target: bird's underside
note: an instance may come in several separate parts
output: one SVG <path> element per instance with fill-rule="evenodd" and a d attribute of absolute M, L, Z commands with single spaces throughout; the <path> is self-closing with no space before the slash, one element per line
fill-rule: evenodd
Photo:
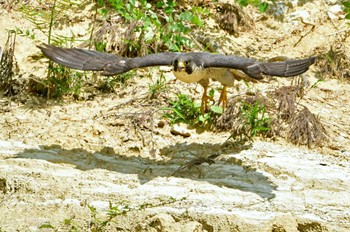
<path fill-rule="evenodd" d="M 306 72 L 310 66 L 315 62 L 315 57 L 277 62 L 261 62 L 250 58 L 246 58 L 229 55 L 225 55 L 201 52 L 180 53 L 168 52 L 152 54 L 140 57 L 130 58 L 120 56 L 91 50 L 71 48 L 71 49 L 57 47 L 50 45 L 38 46 L 46 56 L 57 63 L 73 69 L 96 71 L 101 71 L 101 74 L 106 76 L 115 75 L 127 72 L 133 69 L 155 66 L 173 66 L 173 71 L 176 78 L 187 83 L 200 83 L 204 88 L 204 93 L 202 99 L 202 111 L 207 110 L 207 102 L 208 98 L 206 92 L 210 78 L 220 82 L 224 87 L 219 101 L 225 106 L 227 102 L 226 87 L 232 87 L 235 79 L 261 80 L 266 75 L 272 76 L 287 77 L 295 76 Z"/>

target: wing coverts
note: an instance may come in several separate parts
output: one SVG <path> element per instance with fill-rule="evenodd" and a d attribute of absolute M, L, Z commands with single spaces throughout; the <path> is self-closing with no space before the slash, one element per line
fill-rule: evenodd
<path fill-rule="evenodd" d="M 317 58 L 313 57 L 304 59 L 294 60 L 289 60 L 278 62 L 261 62 L 253 59 L 240 57 L 229 55 L 224 55 L 200 52 L 186 53 L 176 53 L 168 52 L 152 54 L 140 57 L 131 58 L 123 57 L 117 55 L 90 50 L 73 48 L 70 49 L 57 47 L 49 45 L 38 46 L 45 55 L 52 60 L 67 67 L 81 70 L 102 71 L 102 74 L 107 76 L 120 74 L 134 69 L 152 66 L 172 66 L 175 60 L 182 56 L 190 56 L 194 61 L 198 67 L 207 68 L 224 68 L 241 70 L 251 77 L 257 79 L 262 79 L 264 75 L 287 77 L 299 75 L 307 71 L 310 65 L 314 63 Z"/>

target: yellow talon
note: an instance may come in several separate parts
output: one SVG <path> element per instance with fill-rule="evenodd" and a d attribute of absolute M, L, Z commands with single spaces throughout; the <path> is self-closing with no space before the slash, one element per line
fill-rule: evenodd
<path fill-rule="evenodd" d="M 202 114 L 204 114 L 207 110 L 208 112 L 208 100 L 213 101 L 214 101 L 213 97 L 207 95 L 207 89 L 208 87 L 206 86 L 202 86 L 204 87 L 204 91 L 202 96 L 201 109 Z"/>
<path fill-rule="evenodd" d="M 226 107 L 228 102 L 227 97 L 227 92 L 226 88 L 228 87 L 224 86 L 223 87 L 223 88 L 221 92 L 218 104 L 219 106 L 222 102 L 222 105 L 223 111 Z"/>

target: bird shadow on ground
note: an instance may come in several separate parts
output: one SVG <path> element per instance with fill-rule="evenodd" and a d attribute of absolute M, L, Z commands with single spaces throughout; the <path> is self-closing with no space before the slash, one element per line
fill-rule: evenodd
<path fill-rule="evenodd" d="M 167 147 L 160 150 L 160 154 L 164 159 L 160 161 L 139 157 L 127 157 L 116 154 L 112 148 L 106 147 L 97 152 L 90 152 L 83 149 L 65 149 L 58 145 L 44 146 L 40 146 L 40 149 L 27 149 L 17 154 L 14 158 L 40 159 L 55 163 L 66 163 L 74 165 L 78 169 L 85 171 L 95 169 L 104 169 L 115 172 L 127 174 L 137 174 L 140 183 L 144 184 L 158 177 L 172 177 L 181 178 L 210 183 L 219 187 L 231 188 L 254 193 L 265 199 L 270 199 L 275 197 L 274 190 L 276 190 L 276 185 L 269 180 L 263 173 L 244 165 L 242 160 L 234 157 L 234 154 L 250 148 L 252 144 L 244 145 L 238 145 L 233 143 L 217 144 L 212 144 L 208 143 L 204 144 L 193 143 L 191 144 L 178 144 Z"/>

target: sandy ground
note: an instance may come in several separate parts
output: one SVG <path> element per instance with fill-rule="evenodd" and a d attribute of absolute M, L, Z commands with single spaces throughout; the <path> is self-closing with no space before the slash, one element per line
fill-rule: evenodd
<path fill-rule="evenodd" d="M 49 224 L 59 231 L 66 231 L 75 226 L 80 231 L 91 231 L 107 216 L 110 202 L 119 215 L 106 227 L 105 231 L 337 231 L 350 231 L 350 132 L 349 83 L 343 80 L 327 79 L 309 90 L 301 102 L 320 118 L 330 139 L 323 146 L 312 150 L 302 147 L 297 147 L 281 139 L 274 141 L 258 141 L 243 143 L 226 141 L 230 134 L 196 130 L 180 125 L 192 135 L 187 138 L 172 135 L 170 123 L 161 117 L 159 106 L 165 106 L 170 94 L 181 92 L 191 94 L 199 100 L 202 91 L 200 86 L 175 82 L 171 72 L 166 72 L 168 90 L 157 99 L 149 99 L 148 84 L 157 79 L 158 70 L 151 69 L 140 72 L 124 86 L 112 94 L 100 94 L 88 100 L 75 101 L 69 98 L 58 101 L 30 95 L 13 98 L 0 96 L 0 231 L 37 231 L 42 224 Z M 339 44 L 339 33 L 348 28 L 338 12 L 331 21 L 326 15 L 331 6 L 319 0 L 290 10 L 284 23 L 271 18 L 263 19 L 256 18 L 256 29 L 237 38 L 219 31 L 225 39 L 224 50 L 233 53 L 240 51 L 254 57 L 267 58 L 282 55 L 290 57 L 302 57 L 319 54 Z M 39 43 L 18 35 L 15 54 L 22 78 L 45 77 L 45 64 L 29 58 L 40 51 L 34 46 Z M 6 38 L 5 29 L 12 29 L 16 26 L 22 29 L 30 28 L 31 24 L 15 10 L 10 12 L 1 8 L 0 25 L 0 46 L 4 45 Z M 258 84 L 251 87 L 262 91 L 291 83 L 289 80 L 276 80 L 267 84 Z M 317 66 L 313 66 L 304 76 L 312 84 L 317 81 Z M 86 22 L 80 26 L 81 34 L 87 36 Z M 243 84 L 238 84 L 240 92 L 248 91 Z M 349 54 L 349 38 L 343 50 Z M 237 94 L 237 89 L 229 89 L 230 96 Z M 302 23 L 303 11 L 309 14 Z M 316 25 L 313 29 L 305 20 Z M 96 214 L 90 209 L 91 205 L 96 209 Z M 43 41 L 39 33 L 37 39 Z M 196 162 L 200 165 L 187 165 Z"/>

